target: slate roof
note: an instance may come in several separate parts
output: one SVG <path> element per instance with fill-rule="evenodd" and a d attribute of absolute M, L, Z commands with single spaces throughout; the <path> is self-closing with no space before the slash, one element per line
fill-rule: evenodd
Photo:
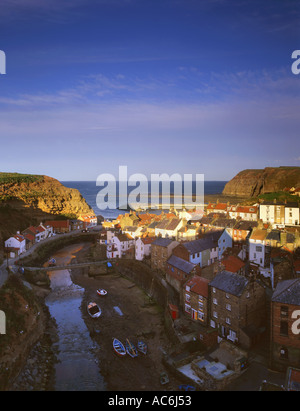
<path fill-rule="evenodd" d="M 222 227 L 226 228 L 224 227 L 232 228 L 236 224 L 236 220 L 234 219 L 223 218 L 219 218 L 215 221 L 211 222 L 211 226 Z"/>
<path fill-rule="evenodd" d="M 300 279 L 298 278 L 299 279 L 294 279 L 282 281 L 278 283 L 272 297 L 272 301 L 274 302 L 278 302 L 286 304 L 296 305 L 300 305 Z"/>
<path fill-rule="evenodd" d="M 182 271 L 186 273 L 190 273 L 193 269 L 195 266 L 195 264 L 193 264 L 174 255 L 173 255 L 168 259 L 167 263 Z"/>
<path fill-rule="evenodd" d="M 166 230 L 172 230 L 176 229 L 176 228 L 179 224 L 181 220 L 178 218 L 173 218 L 169 223 L 166 228 Z"/>
<path fill-rule="evenodd" d="M 241 296 L 245 288 L 248 284 L 248 280 L 246 277 L 236 274 L 228 272 L 225 270 L 215 276 L 215 278 L 210 282 L 210 286 L 211 286 L 218 289 L 230 294 L 237 296 Z"/>
<path fill-rule="evenodd" d="M 153 229 L 155 229 L 159 223 L 158 221 L 155 221 L 151 223 L 148 227 L 148 228 Z"/>
<path fill-rule="evenodd" d="M 163 219 L 165 220 L 160 221 L 156 227 L 158 229 L 165 229 L 169 223 L 170 221 L 167 219 Z"/>
<path fill-rule="evenodd" d="M 161 247 L 166 247 L 174 241 L 168 238 L 158 238 L 154 240 L 152 244 L 154 245 L 163 246 Z"/>
<path fill-rule="evenodd" d="M 203 237 L 203 238 L 187 242 L 182 244 L 187 250 L 190 254 L 194 254 L 202 251 L 216 247 L 215 241 L 212 235 L 207 237 Z"/>
<path fill-rule="evenodd" d="M 273 230 L 271 231 L 267 234 L 267 235 L 266 239 L 269 240 L 274 240 L 280 242 L 280 231 L 278 230 Z"/>

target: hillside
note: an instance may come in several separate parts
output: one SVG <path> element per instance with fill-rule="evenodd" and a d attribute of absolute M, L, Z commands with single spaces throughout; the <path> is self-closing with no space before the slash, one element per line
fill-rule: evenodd
<path fill-rule="evenodd" d="M 78 190 L 65 187 L 57 180 L 48 176 L 38 175 L 32 175 L 13 173 L 0 173 L 0 241 L 2 246 L 3 241 L 9 236 L 23 230 L 31 224 L 39 224 L 42 220 L 57 218 L 74 218 L 79 216 L 80 214 L 93 213 L 92 209 L 86 202 Z"/>
<path fill-rule="evenodd" d="M 226 184 L 222 194 L 228 196 L 238 196 L 247 198 L 252 197 L 256 197 L 263 194 L 282 191 L 286 187 L 300 186 L 300 167 L 268 167 L 264 169 L 248 169 L 240 172 Z"/>

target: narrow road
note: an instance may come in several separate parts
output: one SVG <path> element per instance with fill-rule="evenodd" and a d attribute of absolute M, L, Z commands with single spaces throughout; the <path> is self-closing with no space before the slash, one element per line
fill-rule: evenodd
<path fill-rule="evenodd" d="M 75 230 L 68 233 L 56 235 L 45 239 L 40 242 L 36 243 L 20 256 L 13 258 L 6 258 L 2 265 L 0 267 L 0 287 L 2 287 L 8 277 L 7 267 L 10 267 L 12 272 L 17 272 L 18 268 L 15 264 L 19 259 L 31 255 L 36 249 L 36 248 L 43 244 L 49 243 L 55 241 L 63 236 L 65 237 L 67 236 L 71 237 L 75 235 L 80 235 L 84 236 L 94 232 L 99 232 L 102 228 L 101 224 L 100 226 L 96 226 L 91 229 L 89 233 L 83 234 L 81 230 Z"/>

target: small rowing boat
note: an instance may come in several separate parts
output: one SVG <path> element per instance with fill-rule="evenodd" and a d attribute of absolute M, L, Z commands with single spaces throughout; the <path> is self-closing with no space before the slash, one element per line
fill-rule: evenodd
<path fill-rule="evenodd" d="M 128 340 L 129 339 L 126 339 L 126 343 L 125 346 L 127 354 L 131 356 L 133 358 L 138 356 L 138 354 L 137 350 L 133 344 L 133 343 Z"/>
<path fill-rule="evenodd" d="M 117 340 L 119 339 L 114 338 L 113 341 L 113 348 L 117 355 L 121 356 L 121 357 L 126 355 L 126 350 L 124 346 L 121 341 Z"/>
<path fill-rule="evenodd" d="M 166 372 L 162 372 L 160 375 L 160 382 L 163 386 L 164 385 L 169 383 L 169 378 L 167 373 Z"/>
<path fill-rule="evenodd" d="M 87 306 L 87 310 L 89 314 L 92 318 L 96 318 L 100 317 L 101 313 L 101 308 L 94 302 L 89 302 Z"/>
<path fill-rule="evenodd" d="M 101 296 L 105 296 L 107 293 L 108 292 L 104 289 L 97 289 L 97 294 Z"/>
<path fill-rule="evenodd" d="M 137 345 L 137 349 L 142 353 L 146 355 L 147 351 L 147 344 L 143 341 L 138 341 Z"/>

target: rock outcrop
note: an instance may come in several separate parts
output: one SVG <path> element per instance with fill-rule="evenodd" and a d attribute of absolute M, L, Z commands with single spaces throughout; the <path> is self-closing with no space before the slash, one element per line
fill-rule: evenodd
<path fill-rule="evenodd" d="M 34 210 L 38 210 L 44 213 L 58 215 L 75 216 L 77 217 L 81 214 L 94 213 L 90 206 L 86 202 L 78 190 L 65 187 L 56 179 L 46 176 L 30 176 L 19 174 L 12 174 L 0 173 L 0 206 L 7 204 L 14 208 L 30 208 Z"/>
<path fill-rule="evenodd" d="M 263 194 L 280 191 L 286 188 L 296 187 L 300 185 L 300 167 L 268 167 L 264 169 L 248 169 L 240 172 L 226 184 L 222 194 L 229 196 L 254 197 Z"/>

